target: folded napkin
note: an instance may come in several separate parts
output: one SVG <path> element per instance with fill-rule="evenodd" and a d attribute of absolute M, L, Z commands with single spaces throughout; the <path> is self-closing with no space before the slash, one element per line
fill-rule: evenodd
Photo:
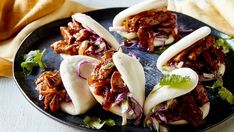
<path fill-rule="evenodd" d="M 91 10 L 91 8 L 80 4 L 71 0 L 1 0 L 0 5 L 0 76 L 11 77 L 12 75 L 12 64 L 13 58 L 19 46 L 25 37 L 30 33 L 39 27 L 53 21 L 64 18 L 70 16 L 76 12 L 83 12 Z"/>
<path fill-rule="evenodd" d="M 11 77 L 12 75 L 12 64 L 13 58 L 20 44 L 27 35 L 39 27 L 44 25 L 50 22 L 70 16 L 76 12 L 83 12 L 88 11 L 93 9 L 78 3 L 71 0 L 1 0 L 0 5 L 0 76 Z M 168 0 L 168 9 L 179 12 L 189 15 L 206 23 L 219 30 L 231 35 L 234 35 L 234 0 Z"/>
<path fill-rule="evenodd" d="M 173 11 L 180 12 L 184 14 L 188 15 L 197 19 L 227 34 L 234 36 L 234 0 L 168 0 L 168 9 Z"/>

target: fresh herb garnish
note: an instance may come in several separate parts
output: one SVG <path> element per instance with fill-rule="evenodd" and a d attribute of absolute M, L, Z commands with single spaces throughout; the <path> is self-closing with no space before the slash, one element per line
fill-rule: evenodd
<path fill-rule="evenodd" d="M 45 48 L 40 54 L 40 50 L 31 51 L 27 54 L 24 55 L 24 60 L 21 64 L 22 70 L 23 68 L 24 73 L 28 74 L 32 74 L 31 73 L 34 67 L 38 67 L 38 66 L 43 69 L 45 69 L 45 65 L 42 61 L 42 57 L 44 54 L 46 50 Z"/>
<path fill-rule="evenodd" d="M 217 91 L 218 94 L 222 100 L 226 100 L 229 104 L 234 104 L 234 96 L 228 89 L 223 86 L 223 82 L 219 80 L 215 81 L 214 83 L 211 87 L 209 86 L 206 87 L 213 89 L 211 90 L 216 91 Z"/>
<path fill-rule="evenodd" d="M 155 54 L 159 54 L 159 55 L 163 53 L 163 52 L 168 48 L 163 46 L 159 48 L 157 48 L 159 49 L 154 52 Z"/>
<path fill-rule="evenodd" d="M 160 79 L 159 85 L 162 86 L 169 85 L 167 86 L 174 87 L 181 87 L 189 85 L 191 81 L 191 78 L 188 76 L 184 76 L 184 77 L 179 75 L 173 74 L 169 75 L 168 73 L 167 75 Z"/>
<path fill-rule="evenodd" d="M 154 86 L 157 87 L 153 89 L 150 93 L 151 94 L 155 93 L 158 90 L 164 86 L 167 86 L 175 88 L 183 87 L 188 86 L 191 82 L 191 78 L 188 76 L 184 76 L 184 77 L 179 75 L 173 74 L 169 75 L 171 74 L 167 74 L 167 75 L 160 79 L 159 84 L 159 85 Z"/>
<path fill-rule="evenodd" d="M 103 127 L 104 125 L 113 126 L 115 125 L 115 121 L 111 119 L 107 119 L 102 121 L 100 118 L 96 117 L 94 117 L 86 116 L 83 120 L 84 124 L 89 128 L 95 129 L 99 129 Z"/>
<path fill-rule="evenodd" d="M 224 35 L 226 36 L 224 36 L 220 34 L 216 35 L 218 36 L 218 40 L 217 38 L 216 43 L 217 46 L 221 46 L 223 48 L 223 52 L 226 53 L 227 53 L 231 50 L 233 50 L 232 46 L 229 45 L 231 44 L 227 41 L 231 40 L 234 41 L 234 37 L 232 36 Z"/>

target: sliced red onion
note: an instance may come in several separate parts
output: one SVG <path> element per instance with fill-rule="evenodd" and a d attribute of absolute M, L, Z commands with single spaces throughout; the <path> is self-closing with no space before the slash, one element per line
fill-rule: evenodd
<path fill-rule="evenodd" d="M 78 76 L 85 80 L 87 80 L 87 78 L 86 78 L 82 76 L 81 77 L 81 73 L 80 69 L 82 65 L 88 63 L 95 66 L 97 64 L 91 61 L 84 60 L 82 61 L 81 61 L 78 63 L 76 71 L 77 75 Z"/>
<path fill-rule="evenodd" d="M 179 31 L 180 32 L 185 33 L 189 33 L 193 32 L 193 29 L 183 29 L 185 28 L 181 26 L 180 25 L 178 29 Z"/>
<path fill-rule="evenodd" d="M 44 95 L 40 94 L 39 93 L 39 97 L 38 97 L 40 101 L 44 99 Z"/>
<path fill-rule="evenodd" d="M 131 105 L 130 106 L 132 110 L 133 108 L 135 118 L 136 120 L 134 122 L 135 125 L 139 125 L 141 121 L 142 117 L 143 110 L 140 104 L 132 97 L 130 97 L 130 101 Z"/>
<path fill-rule="evenodd" d="M 166 117 L 160 114 L 158 115 L 160 119 L 160 120 L 166 123 L 167 123 L 167 121 Z"/>
<path fill-rule="evenodd" d="M 161 123 L 159 124 L 164 124 L 164 125 L 168 123 L 166 118 L 164 114 L 164 113 L 166 110 L 165 105 L 161 105 L 161 107 L 157 110 L 156 111 L 153 116 L 154 117 Z"/>
<path fill-rule="evenodd" d="M 120 93 L 116 98 L 114 103 L 117 104 L 118 104 L 124 101 L 125 99 L 126 101 L 127 95 L 126 93 Z"/>
<path fill-rule="evenodd" d="M 103 40 L 103 38 L 99 36 L 98 36 L 96 37 L 95 38 L 94 44 L 96 45 L 99 45 Z"/>

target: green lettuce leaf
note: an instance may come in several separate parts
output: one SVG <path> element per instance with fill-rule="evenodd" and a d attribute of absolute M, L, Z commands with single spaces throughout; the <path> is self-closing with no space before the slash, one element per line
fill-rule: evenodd
<path fill-rule="evenodd" d="M 115 126 L 115 121 L 109 118 L 110 119 L 105 120 L 105 125 L 110 126 Z"/>
<path fill-rule="evenodd" d="M 103 120 L 103 122 L 100 118 L 96 117 L 93 117 L 87 116 L 83 119 L 83 123 L 87 126 L 86 127 L 94 129 L 99 129 L 103 127 L 104 125 L 113 126 L 115 125 L 115 121 L 111 119 Z"/>
<path fill-rule="evenodd" d="M 24 60 L 21 64 L 21 68 L 23 69 L 24 73 L 28 74 L 32 74 L 31 73 L 34 67 L 39 67 L 43 69 L 45 69 L 46 66 L 45 65 L 42 61 L 42 58 L 46 50 L 45 48 L 41 53 L 40 50 L 31 51 L 27 54 L 24 55 Z"/>

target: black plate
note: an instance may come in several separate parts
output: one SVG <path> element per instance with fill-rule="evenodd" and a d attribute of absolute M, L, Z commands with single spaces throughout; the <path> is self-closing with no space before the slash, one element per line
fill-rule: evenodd
<path fill-rule="evenodd" d="M 92 129 L 88 129 L 83 125 L 82 120 L 86 115 L 97 116 L 101 118 L 101 119 L 110 118 L 114 119 L 116 121 L 117 125 L 113 127 L 104 127 L 100 130 L 109 131 L 148 131 L 151 129 L 141 127 L 137 127 L 132 125 L 125 126 L 121 126 L 121 118 L 109 112 L 104 111 L 98 104 L 85 114 L 77 116 L 72 116 L 62 112 L 52 113 L 43 109 L 43 102 L 38 100 L 38 95 L 35 89 L 34 81 L 39 75 L 42 71 L 39 69 L 34 69 L 32 75 L 26 76 L 22 73 L 22 69 L 20 67 L 20 63 L 22 60 L 22 55 L 28 53 L 29 51 L 38 49 L 43 50 L 45 47 L 47 50 L 43 59 L 43 60 L 47 66 L 47 70 L 51 70 L 58 69 L 61 61 L 61 57 L 53 52 L 49 47 L 52 43 L 63 38 L 60 34 L 59 27 L 68 23 L 72 19 L 68 18 L 50 23 L 44 26 L 39 28 L 26 37 L 19 49 L 15 57 L 14 64 L 14 77 L 17 84 L 19 88 L 22 93 L 30 103 L 43 113 L 52 118 L 58 121 L 71 126 L 76 127 L 80 129 L 90 130 Z M 233 107 L 223 101 L 216 95 L 212 91 L 208 90 L 208 92 L 211 104 L 211 108 L 208 117 L 205 119 L 206 123 L 205 125 L 198 128 L 194 128 L 189 125 L 174 126 L 170 126 L 170 131 L 183 131 L 187 130 L 198 131 L 202 131 L 209 128 L 214 126 L 225 120 L 233 115 Z M 140 58 L 140 62 L 143 64 L 146 75 L 146 96 L 153 87 L 159 80 L 162 75 L 156 68 L 156 61 L 159 55 L 155 54 L 149 54 L 145 52 L 137 50 L 137 48 L 126 48 L 125 46 L 124 51 L 129 52 L 133 52 L 136 56 Z M 99 22 L 106 28 L 112 25 L 112 20 L 115 15 L 125 8 L 112 8 L 108 9 L 98 10 L 86 13 Z M 176 12 L 178 19 L 178 25 L 186 29 L 192 29 L 194 30 L 200 27 L 207 25 L 199 21 L 185 15 L 180 14 Z M 224 83 L 226 87 L 234 86 L 234 82 L 231 81 L 234 75 L 234 62 L 229 60 L 234 59 L 233 51 L 226 56 L 226 62 L 227 66 L 226 71 L 224 77 Z M 118 34 L 114 33 L 113 34 L 121 43 L 122 39 Z M 215 35 L 220 32 L 212 28 L 212 34 Z"/>

